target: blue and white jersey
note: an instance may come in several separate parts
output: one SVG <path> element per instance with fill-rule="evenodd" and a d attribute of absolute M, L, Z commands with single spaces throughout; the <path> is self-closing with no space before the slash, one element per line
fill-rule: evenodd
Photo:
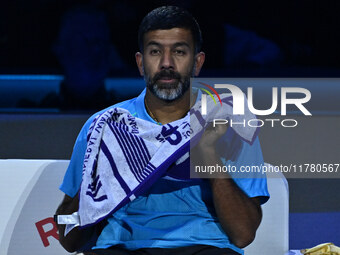
<path fill-rule="evenodd" d="M 222 248 L 229 248 L 243 254 L 242 250 L 233 245 L 222 229 L 215 213 L 209 181 L 204 179 L 178 180 L 164 177 L 159 179 L 148 191 L 120 209 L 107 219 L 108 224 L 104 228 L 97 240 L 96 245 L 92 248 L 106 248 L 116 245 L 131 250 L 150 247 L 169 248 L 197 245 L 209 245 Z M 70 163 L 60 188 L 68 196 L 74 197 L 77 193 L 81 184 L 84 157 L 87 145 L 87 133 L 95 115 L 93 115 L 84 125 L 76 141 Z M 258 137 L 251 145 L 239 139 L 238 149 L 235 153 L 231 148 L 229 160 L 222 159 L 223 164 L 238 167 L 248 165 L 264 165 L 263 158 Z M 234 178 L 235 183 L 250 197 L 261 197 L 261 203 L 266 202 L 269 197 L 266 178 Z M 138 97 L 118 104 L 113 105 L 127 110 L 136 117 L 156 123 L 148 114 L 145 108 L 144 101 L 146 89 Z M 229 128 L 226 137 L 232 142 L 236 135 Z"/>

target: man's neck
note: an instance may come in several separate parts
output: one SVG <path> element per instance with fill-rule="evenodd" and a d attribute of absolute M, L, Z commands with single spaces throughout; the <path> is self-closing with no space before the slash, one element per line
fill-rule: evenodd
<path fill-rule="evenodd" d="M 171 102 L 164 101 L 153 95 L 149 89 L 147 89 L 145 97 L 145 105 L 149 115 L 157 122 L 163 124 L 163 125 L 174 121 L 183 118 L 187 113 L 195 100 L 196 97 L 190 97 L 191 92 L 190 89 L 180 98 Z"/>

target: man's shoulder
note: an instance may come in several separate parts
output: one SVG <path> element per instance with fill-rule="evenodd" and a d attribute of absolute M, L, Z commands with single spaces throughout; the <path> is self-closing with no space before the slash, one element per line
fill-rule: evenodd
<path fill-rule="evenodd" d="M 135 97 L 135 98 L 130 99 L 117 103 L 102 110 L 94 114 L 93 116 L 98 116 L 96 115 L 101 114 L 103 113 L 109 109 L 114 108 L 122 108 L 128 110 L 132 109 L 132 108 L 136 107 L 137 99 L 139 97 Z"/>
<path fill-rule="evenodd" d="M 95 113 L 90 117 L 89 118 L 84 125 L 84 129 L 88 129 L 90 125 L 97 116 L 100 115 L 110 109 L 115 108 L 122 108 L 131 112 L 132 114 L 134 110 L 135 112 L 136 107 L 138 107 L 137 105 L 137 101 L 138 97 L 134 97 L 136 98 L 129 99 L 115 104 L 106 108 Z"/>

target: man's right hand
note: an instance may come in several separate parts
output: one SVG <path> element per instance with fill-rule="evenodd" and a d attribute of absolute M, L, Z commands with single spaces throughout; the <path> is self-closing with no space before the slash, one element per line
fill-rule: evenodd
<path fill-rule="evenodd" d="M 64 234 L 66 225 L 57 224 L 58 228 L 59 236 L 59 242 L 68 252 L 72 252 L 79 251 L 82 247 L 86 245 L 91 238 L 94 232 L 95 227 L 91 227 L 83 229 L 76 227 L 69 232 L 66 236 Z M 79 196 L 77 193 L 73 198 L 67 195 L 65 195 L 63 200 L 57 209 L 56 214 L 59 215 L 69 215 L 77 211 L 79 207 Z"/>

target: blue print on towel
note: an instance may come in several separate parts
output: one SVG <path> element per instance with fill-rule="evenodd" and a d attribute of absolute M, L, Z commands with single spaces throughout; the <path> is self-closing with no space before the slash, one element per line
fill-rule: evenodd
<path fill-rule="evenodd" d="M 150 169 L 145 168 L 150 160 L 151 156 L 143 140 L 138 136 L 131 133 L 124 129 L 124 126 L 120 125 L 120 123 L 110 123 L 108 126 L 112 132 L 114 136 L 122 151 L 126 161 L 131 171 L 134 175 L 138 182 L 142 182 L 150 173 Z M 125 125 L 126 129 L 128 127 Z"/>
<path fill-rule="evenodd" d="M 175 145 L 179 144 L 182 140 L 182 137 L 179 131 L 177 131 L 178 127 L 178 126 L 173 127 L 171 124 L 167 124 L 162 127 L 161 133 L 156 136 L 156 139 L 163 143 L 164 143 L 166 139 L 171 145 Z M 175 135 L 175 139 L 174 137 Z"/>
<path fill-rule="evenodd" d="M 122 114 L 123 113 L 119 113 L 117 108 L 114 108 L 114 112 L 112 114 L 111 112 L 111 117 L 113 121 L 118 121 L 118 120 Z M 109 117 L 108 120 L 110 120 L 109 123 L 111 123 L 111 119 Z"/>
<path fill-rule="evenodd" d="M 100 181 L 100 177 L 99 173 L 97 176 L 97 159 L 95 159 L 94 162 L 91 174 L 92 182 L 92 183 L 88 185 L 88 189 L 87 190 L 86 195 L 90 196 L 93 200 L 93 201 L 98 202 L 108 199 L 106 195 L 98 196 L 99 190 L 100 190 L 102 186 L 102 182 Z M 97 156 L 98 158 L 98 155 Z"/>

